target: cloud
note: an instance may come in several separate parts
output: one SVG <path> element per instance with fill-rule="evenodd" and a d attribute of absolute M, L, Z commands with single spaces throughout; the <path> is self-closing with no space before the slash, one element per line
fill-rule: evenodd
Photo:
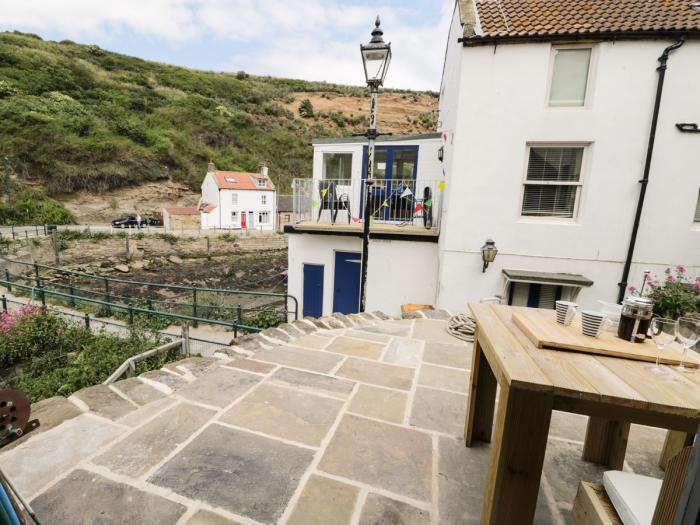
<path fill-rule="evenodd" d="M 244 69 L 252 73 L 345 83 L 360 84 L 364 81 L 358 44 L 368 41 L 374 18 L 380 12 L 386 41 L 391 41 L 394 58 L 387 77 L 387 86 L 417 89 L 438 89 L 453 0 L 381 0 L 371 3 L 367 0 L 155 0 L 123 0 L 108 2 L 89 0 L 24 0 L 20 2 L 6 2 L 0 15 L 0 27 L 25 30 L 82 41 L 92 41 L 118 51 L 120 41 L 128 38 L 131 44 L 143 42 L 144 50 L 149 46 L 166 46 L 176 49 L 195 44 L 217 55 L 232 70 Z"/>

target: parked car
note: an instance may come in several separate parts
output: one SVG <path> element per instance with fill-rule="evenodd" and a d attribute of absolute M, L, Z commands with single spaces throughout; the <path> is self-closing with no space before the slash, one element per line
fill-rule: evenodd
<path fill-rule="evenodd" d="M 128 216 L 128 217 L 112 221 L 112 227 L 117 228 L 137 228 L 145 225 L 145 221 L 142 217 L 139 225 L 139 223 L 136 216 Z"/>

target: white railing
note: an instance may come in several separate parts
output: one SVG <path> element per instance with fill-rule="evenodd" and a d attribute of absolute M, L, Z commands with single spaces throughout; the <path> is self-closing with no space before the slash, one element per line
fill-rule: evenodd
<path fill-rule="evenodd" d="M 445 181 L 418 179 L 417 180 L 391 179 L 375 179 L 371 187 L 366 191 L 364 181 L 360 180 L 334 179 L 293 179 L 293 215 L 295 223 L 342 224 L 362 224 L 365 205 L 369 206 L 370 214 L 373 222 L 437 229 L 439 225 L 440 211 Z"/>

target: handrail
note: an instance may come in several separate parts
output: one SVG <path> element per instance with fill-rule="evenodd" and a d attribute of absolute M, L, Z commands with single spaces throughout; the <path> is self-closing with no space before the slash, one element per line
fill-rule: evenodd
<path fill-rule="evenodd" d="M 175 348 L 182 346 L 184 339 L 179 339 L 130 357 L 125 360 L 115 371 L 110 377 L 103 382 L 103 385 L 108 385 L 114 382 L 122 376 L 129 369 L 135 370 L 135 366 L 137 363 L 155 355 L 166 352 Z"/>
<path fill-rule="evenodd" d="M 0 259 L 12 264 L 16 264 L 28 266 L 38 269 L 41 268 L 69 275 L 80 276 L 104 282 L 133 285 L 192 292 L 212 292 L 226 294 L 269 297 L 277 297 L 285 300 L 285 307 L 288 313 L 293 313 L 295 320 L 298 319 L 298 302 L 297 298 L 285 292 L 263 292 L 199 287 L 195 286 L 174 285 L 124 279 L 77 271 L 30 261 L 26 261 L 19 259 L 12 259 L 0 254 Z M 293 300 L 294 306 L 294 312 L 289 312 L 288 305 L 289 298 Z"/>
<path fill-rule="evenodd" d="M 209 319 L 168 312 L 146 309 L 134 306 L 107 302 L 99 300 L 82 297 L 34 286 L 25 285 L 3 279 L 0 279 L 0 285 L 7 285 L 36 293 L 70 299 L 76 299 L 86 302 L 120 310 L 132 313 L 142 313 L 146 315 L 162 317 L 168 317 L 181 320 L 191 321 L 228 327 L 234 329 L 234 336 L 237 336 L 237 331 L 240 330 L 257 332 L 262 331 L 262 329 L 234 322 L 230 322 L 213 319 Z"/>

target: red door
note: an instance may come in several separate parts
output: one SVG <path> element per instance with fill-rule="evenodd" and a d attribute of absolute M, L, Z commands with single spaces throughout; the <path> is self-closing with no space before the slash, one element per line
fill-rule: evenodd
<path fill-rule="evenodd" d="M 241 215 L 241 227 L 242 229 L 246 229 L 246 215 L 248 215 L 244 212 L 242 212 Z"/>

